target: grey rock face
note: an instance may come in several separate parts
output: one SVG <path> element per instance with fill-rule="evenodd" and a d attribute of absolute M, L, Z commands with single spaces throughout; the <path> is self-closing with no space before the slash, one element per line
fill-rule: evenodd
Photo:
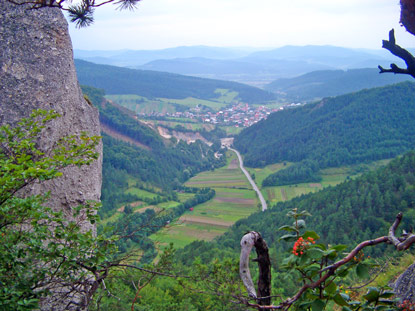
<path fill-rule="evenodd" d="M 34 108 L 53 109 L 63 116 L 52 121 L 42 135 L 40 145 L 46 150 L 51 147 L 60 137 L 85 131 L 90 135 L 100 135 L 100 129 L 97 109 L 88 104 L 84 99 L 77 80 L 67 22 L 59 9 L 51 8 L 45 8 L 37 10 L 29 10 L 24 6 L 13 5 L 4 0 L 0 1 L 0 124 L 13 123 L 20 119 L 29 115 Z M 59 209 L 68 209 L 86 200 L 99 200 L 101 185 L 101 159 L 92 165 L 81 168 L 70 168 L 66 170 L 64 176 L 46 184 L 40 185 L 38 191 L 51 190 L 52 196 L 50 205 Z"/>
<path fill-rule="evenodd" d="M 98 111 L 84 100 L 77 79 L 73 59 L 72 45 L 69 36 L 67 23 L 61 11 L 56 8 L 45 8 L 31 11 L 27 6 L 20 6 L 11 4 L 5 0 L 0 0 L 0 124 L 12 124 L 23 117 L 27 117 L 33 109 L 55 109 L 62 117 L 53 120 L 43 132 L 39 144 L 44 150 L 50 149 L 60 137 L 73 134 L 79 135 L 83 130 L 90 135 L 100 135 L 100 131 Z M 69 216 L 72 208 L 87 200 L 99 201 L 101 189 L 102 146 L 99 146 L 100 158 L 91 165 L 79 168 L 75 167 L 68 167 L 63 172 L 63 176 L 54 180 L 35 185 L 30 189 L 24 189 L 30 193 L 43 193 L 51 190 L 51 198 L 47 205 L 57 210 L 63 210 Z M 84 230 L 95 229 L 86 223 L 80 223 Z"/>
<path fill-rule="evenodd" d="M 407 300 L 411 302 L 415 302 L 415 264 L 413 264 L 407 268 L 407 270 L 401 274 L 395 282 L 393 288 L 395 293 L 400 300 L 403 301 Z"/>

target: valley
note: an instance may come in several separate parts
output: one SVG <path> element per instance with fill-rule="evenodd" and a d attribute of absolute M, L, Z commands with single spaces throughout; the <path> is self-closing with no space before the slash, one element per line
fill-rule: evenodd
<path fill-rule="evenodd" d="M 308 311 L 415 311 L 415 100 L 415 50 L 411 48 L 415 34 L 415 0 L 385 1 L 253 1 L 39 0 L 0 0 L 0 82 L 0 310 L 137 311 L 242 311 L 255 310 Z"/>
<path fill-rule="evenodd" d="M 162 91 L 157 87 L 131 93 L 138 85 L 125 80 L 131 74 L 140 82 L 154 75 L 139 71 L 133 72 L 81 63 L 81 79 L 93 82 L 97 78 L 88 71 L 82 73 L 86 68 L 112 73 L 112 85 L 101 90 L 84 86 L 86 94 L 100 110 L 104 141 L 104 154 L 101 220 L 98 228 L 100 233 L 113 227 L 117 233 L 126 229 L 128 238 L 116 245 L 122 254 L 135 254 L 141 264 L 157 265 L 163 258 L 163 253 L 175 249 L 174 264 L 186 269 L 194 264 L 213 268 L 221 259 L 236 260 L 240 238 L 246 231 L 255 230 L 261 233 L 270 246 L 272 262 L 282 262 L 289 244 L 280 241 L 278 228 L 287 223 L 287 210 L 309 210 L 312 215 L 307 221 L 307 227 L 322 233 L 321 243 L 342 243 L 350 245 L 384 231 L 392 214 L 399 208 L 410 214 L 415 203 L 411 173 L 400 173 L 405 164 L 396 161 L 411 162 L 411 155 L 402 155 L 413 147 L 415 109 L 413 103 L 414 85 L 409 82 L 319 99 L 307 104 L 311 97 L 306 94 L 301 102 L 285 102 L 258 89 L 253 93 L 241 86 L 219 82 L 206 81 L 206 86 L 201 86 L 200 81 L 187 77 L 182 90 L 177 82 L 184 78 L 167 75 L 174 90 L 165 88 L 163 97 L 154 95 Z M 273 265 L 276 280 L 275 289 L 285 295 L 290 295 L 297 282 Z M 369 251 L 370 256 L 382 258 L 383 249 Z M 240 167 L 238 155 L 245 164 L 245 173 Z M 249 179 L 254 182 L 260 194 L 258 195 Z M 126 93 L 118 92 L 120 83 Z M 354 232 L 352 228 L 359 228 L 361 235 Z M 367 216 L 359 206 L 370 211 Z"/>

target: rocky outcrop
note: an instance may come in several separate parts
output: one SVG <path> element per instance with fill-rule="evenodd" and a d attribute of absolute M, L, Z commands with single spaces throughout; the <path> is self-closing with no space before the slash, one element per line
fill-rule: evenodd
<path fill-rule="evenodd" d="M 12 124 L 23 117 L 27 117 L 35 108 L 53 109 L 63 116 L 53 120 L 43 132 L 40 139 L 39 144 L 44 150 L 50 149 L 59 138 L 63 136 L 73 134 L 77 135 L 84 131 L 91 135 L 100 135 L 98 111 L 84 100 L 77 79 L 74 65 L 71 41 L 69 36 L 67 23 L 61 11 L 56 8 L 44 8 L 36 10 L 31 10 L 26 6 L 19 6 L 11 4 L 5 0 L 0 0 L 0 124 Z M 101 177 L 102 155 L 99 160 L 88 166 L 80 167 L 68 167 L 63 172 L 63 176 L 54 180 L 35 185 L 26 191 L 37 193 L 51 192 L 51 197 L 48 203 L 52 208 L 64 211 L 70 218 L 72 208 L 87 200 L 99 200 L 101 189 Z M 84 230 L 94 229 L 90 224 L 80 223 Z M 102 145 L 98 151 L 102 154 Z"/>
<path fill-rule="evenodd" d="M 415 264 L 412 264 L 412 265 L 408 267 L 406 271 L 401 274 L 395 282 L 393 286 L 394 291 L 396 295 L 402 301 L 400 302 L 406 301 L 415 302 Z"/>
<path fill-rule="evenodd" d="M 99 119 L 97 109 L 87 103 L 84 99 L 77 80 L 73 59 L 73 53 L 66 20 L 60 10 L 55 8 L 44 8 L 36 10 L 30 10 L 26 7 L 13 5 L 4 0 L 0 0 L 0 124 L 13 123 L 23 117 L 27 117 L 33 109 L 39 108 L 55 110 L 63 116 L 52 121 L 42 135 L 40 145 L 46 150 L 51 147 L 60 137 L 71 134 L 79 134 L 84 130 L 90 135 L 100 135 Z M 99 200 L 101 185 L 101 165 L 100 160 L 91 165 L 80 169 L 73 167 L 67 169 L 62 177 L 40 186 L 37 191 L 50 190 L 52 194 L 50 205 L 59 209 L 68 209 L 86 200 Z"/>

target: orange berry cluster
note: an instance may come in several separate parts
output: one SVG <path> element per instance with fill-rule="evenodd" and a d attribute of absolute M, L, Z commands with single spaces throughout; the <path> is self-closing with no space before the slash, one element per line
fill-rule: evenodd
<path fill-rule="evenodd" d="M 404 300 L 406 301 L 402 301 L 404 302 L 398 305 L 401 310 L 404 311 L 414 311 L 415 309 L 415 303 L 408 301 L 410 300 Z"/>
<path fill-rule="evenodd" d="M 310 244 L 315 244 L 315 242 L 313 238 L 312 237 L 308 237 L 305 241 L 303 238 L 304 237 L 300 237 L 295 243 L 293 247 L 293 251 L 292 252 L 295 256 L 299 256 L 303 255 L 305 250 L 307 249 Z"/>

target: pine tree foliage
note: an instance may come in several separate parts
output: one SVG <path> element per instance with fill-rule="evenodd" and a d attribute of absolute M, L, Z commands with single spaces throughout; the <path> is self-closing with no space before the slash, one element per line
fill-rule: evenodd
<path fill-rule="evenodd" d="M 6 0 L 12 3 L 18 5 L 29 5 L 33 9 L 39 9 L 47 7 L 56 7 L 64 11 L 68 12 L 71 22 L 75 23 L 78 28 L 86 27 L 91 25 L 94 21 L 94 10 L 99 7 L 108 4 L 112 4 L 116 5 L 118 10 L 134 10 L 138 4 L 142 0 L 103 0 L 99 1 L 93 0 L 80 0 L 76 1 L 66 0 Z"/>

